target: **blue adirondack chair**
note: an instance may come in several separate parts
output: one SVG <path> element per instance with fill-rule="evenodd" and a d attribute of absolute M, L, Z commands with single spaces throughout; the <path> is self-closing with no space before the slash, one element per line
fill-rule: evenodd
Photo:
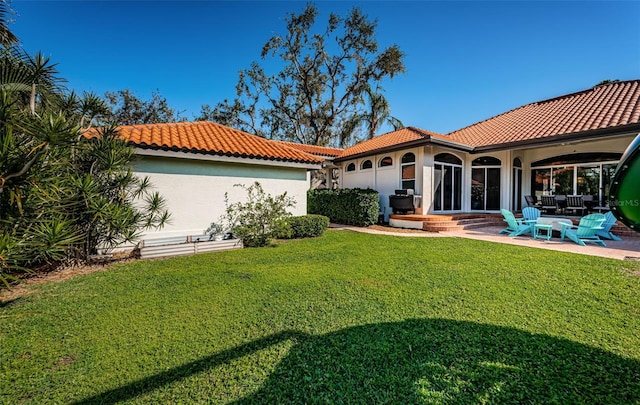
<path fill-rule="evenodd" d="M 500 231 L 500 234 L 506 233 L 510 236 L 513 237 L 521 235 L 528 233 L 531 233 L 532 228 L 532 224 L 526 223 L 523 219 L 515 218 L 514 214 L 510 211 L 502 208 L 501 212 L 504 218 L 504 221 L 507 222 L 508 227 Z"/>
<path fill-rule="evenodd" d="M 601 214 L 590 214 L 581 218 L 578 226 L 565 224 L 562 224 L 561 236 L 561 240 L 565 240 L 565 236 L 581 246 L 586 246 L 585 242 L 593 242 L 602 246 L 606 246 L 604 242 L 598 237 L 598 232 L 603 229 L 602 225 L 605 220 L 605 215 Z"/>
<path fill-rule="evenodd" d="M 597 232 L 597 235 L 602 238 L 618 241 L 622 240 L 621 238 L 611 233 L 611 229 L 617 221 L 617 217 L 616 219 L 612 212 L 608 212 L 605 214 L 605 220 L 602 225 L 602 229 Z"/>
<path fill-rule="evenodd" d="M 537 208 L 529 206 L 522 209 L 522 213 L 524 220 L 530 223 L 535 223 L 540 216 L 541 216 L 541 211 Z"/>

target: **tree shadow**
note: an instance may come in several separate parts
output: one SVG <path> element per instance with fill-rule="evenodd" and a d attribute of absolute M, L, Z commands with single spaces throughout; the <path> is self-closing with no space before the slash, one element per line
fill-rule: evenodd
<path fill-rule="evenodd" d="M 240 404 L 307 403 L 475 403 L 479 402 L 518 403 L 640 403 L 640 362 L 561 338 L 533 334 L 512 328 L 441 319 L 412 319 L 401 322 L 373 324 L 349 328 L 316 337 L 291 331 L 270 336 L 98 395 L 79 403 L 112 403 L 130 399 L 170 383 L 289 339 L 296 339 L 294 345 L 261 387 L 255 393 L 235 402 Z"/>

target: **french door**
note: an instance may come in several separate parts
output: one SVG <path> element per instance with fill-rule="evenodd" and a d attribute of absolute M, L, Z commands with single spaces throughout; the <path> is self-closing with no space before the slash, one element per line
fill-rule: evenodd
<path fill-rule="evenodd" d="M 472 174 L 471 197 L 471 209 L 486 211 L 500 209 L 500 167 L 472 167 Z"/>

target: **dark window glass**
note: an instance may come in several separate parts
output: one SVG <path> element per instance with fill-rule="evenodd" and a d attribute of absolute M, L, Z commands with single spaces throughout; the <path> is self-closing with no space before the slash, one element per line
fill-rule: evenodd
<path fill-rule="evenodd" d="M 439 153 L 441 154 L 437 154 L 434 158 L 435 161 L 440 162 L 454 164 L 458 165 L 462 165 L 462 160 L 455 156 L 449 153 Z"/>
<path fill-rule="evenodd" d="M 402 158 L 402 163 L 414 163 L 415 161 L 415 155 L 412 153 L 406 153 Z"/>
<path fill-rule="evenodd" d="M 354 163 L 349 163 L 351 164 L 348 164 L 346 168 L 346 172 L 356 171 L 356 167 Z"/>
<path fill-rule="evenodd" d="M 379 167 L 383 167 L 392 166 L 393 164 L 393 160 L 391 157 L 387 156 L 386 156 L 382 158 L 379 163 Z"/>
<path fill-rule="evenodd" d="M 498 159 L 493 157 L 487 156 L 483 157 L 476 158 L 472 163 L 472 166 L 500 166 L 502 162 Z"/>

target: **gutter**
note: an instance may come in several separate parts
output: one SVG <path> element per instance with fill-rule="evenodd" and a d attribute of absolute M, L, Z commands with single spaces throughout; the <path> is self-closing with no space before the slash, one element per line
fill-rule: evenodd
<path fill-rule="evenodd" d="M 222 154 L 206 153 L 176 148 L 156 148 L 132 144 L 136 155 L 174 158 L 190 160 L 197 160 L 221 162 L 234 163 L 241 163 L 255 165 L 275 166 L 286 167 L 294 167 L 308 169 L 321 169 L 323 161 L 311 162 L 288 160 L 273 158 L 271 159 L 262 157 L 237 154 Z"/>

